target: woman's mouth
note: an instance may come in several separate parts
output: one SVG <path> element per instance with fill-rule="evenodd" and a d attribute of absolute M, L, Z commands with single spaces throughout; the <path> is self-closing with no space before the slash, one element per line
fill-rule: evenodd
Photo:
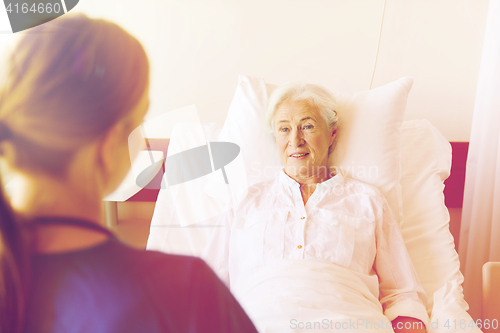
<path fill-rule="evenodd" d="M 308 153 L 297 153 L 289 155 L 289 157 L 295 158 L 299 158 L 304 157 L 310 154 Z"/>

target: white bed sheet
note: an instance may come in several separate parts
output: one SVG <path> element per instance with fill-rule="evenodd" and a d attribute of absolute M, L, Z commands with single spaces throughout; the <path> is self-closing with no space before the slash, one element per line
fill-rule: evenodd
<path fill-rule="evenodd" d="M 290 332 L 322 332 L 326 331 L 341 332 L 392 332 L 391 324 L 383 314 L 381 305 L 373 295 L 376 291 L 370 289 L 378 288 L 378 281 L 376 277 L 368 280 L 350 270 L 336 264 L 313 260 L 285 260 L 276 265 L 261 267 L 247 279 L 231 287 L 232 291 L 256 326 L 259 332 L 273 333 Z"/>

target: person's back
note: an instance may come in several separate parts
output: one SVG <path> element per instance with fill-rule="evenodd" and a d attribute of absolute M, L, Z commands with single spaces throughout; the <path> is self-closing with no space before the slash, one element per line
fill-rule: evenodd
<path fill-rule="evenodd" d="M 201 259 L 135 250 L 123 244 L 107 229 L 101 226 L 102 199 L 119 185 L 130 168 L 129 147 L 136 147 L 141 143 L 128 141 L 128 134 L 141 124 L 148 107 L 149 66 L 145 52 L 139 42 L 115 24 L 102 20 L 90 19 L 83 15 L 59 18 L 35 28 L 21 39 L 9 60 L 7 77 L 0 87 L 0 156 L 20 181 L 11 194 L 9 206 L 0 187 L 0 332 L 256 332 L 254 326 L 226 287 Z"/>
<path fill-rule="evenodd" d="M 113 236 L 107 242 L 94 247 L 78 251 L 55 254 L 37 254 L 33 257 L 31 291 L 27 305 L 27 314 L 25 332 L 201 332 L 239 332 L 253 326 L 239 305 L 218 278 L 201 259 L 190 257 L 140 251 L 122 244 Z"/>

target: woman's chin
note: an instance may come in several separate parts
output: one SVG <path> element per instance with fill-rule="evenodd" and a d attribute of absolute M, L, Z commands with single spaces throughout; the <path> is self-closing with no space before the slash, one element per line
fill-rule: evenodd
<path fill-rule="evenodd" d="M 292 163 L 294 164 L 289 163 L 285 169 L 286 173 L 291 176 L 300 177 L 307 177 L 314 173 L 314 167 L 309 164 L 310 163 Z"/>
<path fill-rule="evenodd" d="M 285 171 L 289 176 L 294 177 L 305 177 L 320 176 L 326 174 L 330 174 L 330 171 L 326 165 L 312 165 L 306 161 L 300 163 L 299 164 L 297 160 L 295 163 L 288 163 L 286 167 L 285 166 Z"/>

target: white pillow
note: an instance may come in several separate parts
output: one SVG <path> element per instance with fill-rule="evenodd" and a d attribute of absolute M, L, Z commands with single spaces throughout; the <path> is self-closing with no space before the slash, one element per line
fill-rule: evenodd
<path fill-rule="evenodd" d="M 240 148 L 240 155 L 226 167 L 229 183 L 233 193 L 237 196 L 242 196 L 248 187 L 258 182 L 274 178 L 282 166 L 273 134 L 266 128 L 264 123 L 265 111 L 267 107 L 269 92 L 275 87 L 267 85 L 263 79 L 240 75 L 237 87 L 218 141 L 225 141 L 237 144 Z"/>
<path fill-rule="evenodd" d="M 412 78 L 407 77 L 370 91 L 363 91 L 352 96 L 344 94 L 337 94 L 339 121 L 338 142 L 329 160 L 329 165 L 338 167 L 348 176 L 376 186 L 385 195 L 399 222 L 402 223 L 402 213 L 401 190 L 399 186 L 400 174 L 400 147 L 401 137 L 400 130 L 406 105 L 407 96 L 413 82 Z M 232 186 L 233 191 L 242 196 L 247 187 L 257 182 L 273 178 L 282 167 L 273 135 L 265 126 L 264 118 L 271 86 L 266 84 L 263 79 L 240 75 L 238 85 L 223 128 L 219 140 L 236 143 L 241 147 L 240 156 L 227 167 L 229 182 L 241 182 L 236 186 Z"/>
<path fill-rule="evenodd" d="M 399 183 L 401 175 L 400 165 L 401 157 L 401 133 L 400 129 L 403 119 L 407 101 L 407 97 L 414 80 L 410 77 L 406 77 L 375 89 L 359 92 L 352 96 L 337 94 L 339 123 L 338 130 L 338 143 L 329 158 L 329 165 L 339 167 L 343 174 L 347 176 L 375 186 L 382 192 L 387 199 L 397 220 L 402 224 L 403 220 L 401 189 Z"/>
<path fill-rule="evenodd" d="M 401 229 L 408 251 L 428 298 L 427 310 L 430 316 L 433 307 L 434 293 L 450 281 L 456 281 L 460 294 L 463 280 L 458 256 L 456 252 L 453 237 L 449 230 L 449 213 L 444 203 L 443 182 L 450 175 L 451 161 L 451 146 L 444 136 L 427 120 L 415 120 L 402 123 L 402 158 L 401 167 L 402 171 L 401 182 L 404 206 L 403 210 L 405 222 Z"/>

